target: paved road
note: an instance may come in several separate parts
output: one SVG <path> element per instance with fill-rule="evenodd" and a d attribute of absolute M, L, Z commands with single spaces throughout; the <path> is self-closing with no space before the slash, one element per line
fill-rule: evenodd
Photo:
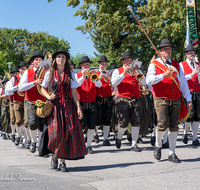
<path fill-rule="evenodd" d="M 102 146 L 102 136 L 99 144 L 93 143 L 95 154 L 86 156 L 85 160 L 73 161 L 66 161 L 66 164 L 70 172 L 64 173 L 57 171 L 51 169 L 50 164 L 51 157 L 47 158 L 39 157 L 37 152 L 33 154 L 26 149 L 23 149 L 20 144 L 17 148 L 11 141 L 2 140 L 0 137 L 0 190 L 9 189 L 20 190 L 55 189 L 60 190 L 64 189 L 77 190 L 92 190 L 96 189 L 103 190 L 119 190 L 130 189 L 145 190 L 158 189 L 167 190 L 171 189 L 176 190 L 189 190 L 200 190 L 200 147 L 195 147 L 191 145 L 191 138 L 188 145 L 184 145 L 181 140 L 182 136 L 182 131 L 180 130 L 178 137 L 176 153 L 183 163 L 178 164 L 172 163 L 167 160 L 168 154 L 168 149 L 162 149 L 162 157 L 161 161 L 156 161 L 153 156 L 153 148 L 150 144 L 150 135 L 143 139 L 145 144 L 139 144 L 143 152 L 138 153 L 130 151 L 131 145 L 124 137 L 121 149 L 117 150 L 112 136 L 110 137 L 112 145 L 113 146 L 107 147 Z"/>

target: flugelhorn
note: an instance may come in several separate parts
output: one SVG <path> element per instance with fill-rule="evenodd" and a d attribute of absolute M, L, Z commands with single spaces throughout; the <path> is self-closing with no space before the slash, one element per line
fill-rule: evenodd
<path fill-rule="evenodd" d="M 89 68 L 91 69 L 87 69 L 85 73 L 86 76 L 91 78 L 89 79 L 93 82 L 97 82 L 99 80 L 99 76 L 100 75 L 96 74 L 96 68 Z"/>
<path fill-rule="evenodd" d="M 131 65 L 130 64 L 131 67 L 128 72 L 130 75 L 135 76 L 136 76 L 136 80 L 139 81 L 143 80 L 144 79 L 144 75 L 140 73 L 139 72 L 137 69 L 138 68 L 134 68 L 134 64 L 138 59 L 135 60 L 134 59 Z"/>

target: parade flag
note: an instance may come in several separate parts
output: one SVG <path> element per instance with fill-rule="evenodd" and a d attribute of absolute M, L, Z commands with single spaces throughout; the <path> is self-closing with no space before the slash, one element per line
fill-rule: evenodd
<path fill-rule="evenodd" d="M 185 48 L 190 44 L 192 44 L 196 49 L 198 46 L 198 35 L 197 24 L 196 7 L 196 1 L 194 0 L 186 0 L 186 15 L 187 13 L 186 20 L 186 35 Z"/>

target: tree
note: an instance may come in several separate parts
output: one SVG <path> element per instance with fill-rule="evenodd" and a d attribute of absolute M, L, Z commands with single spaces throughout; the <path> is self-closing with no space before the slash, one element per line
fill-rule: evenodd
<path fill-rule="evenodd" d="M 18 66 L 21 61 L 25 61 L 27 62 L 35 51 L 38 51 L 45 55 L 45 50 L 47 50 L 52 53 L 54 53 L 57 49 L 61 48 L 67 51 L 70 49 L 69 43 L 65 40 L 63 39 L 59 40 L 58 37 L 53 36 L 43 32 L 33 33 L 32 33 L 25 29 L 15 29 L 1 28 L 0 31 L 0 74 L 4 76 L 3 70 L 8 70 L 7 62 L 13 62 L 12 67 L 14 66 Z"/>
<path fill-rule="evenodd" d="M 80 5 L 80 0 L 67 0 L 67 6 L 78 7 L 80 8 L 75 12 L 74 16 L 80 16 L 82 20 L 86 20 L 84 26 L 77 26 L 76 30 L 80 30 L 84 34 L 89 33 L 98 51 L 102 52 L 109 57 L 119 60 L 123 51 L 130 50 L 135 58 L 138 58 L 143 61 L 144 65 L 148 65 L 149 61 L 155 53 L 155 51 L 141 29 L 137 22 L 133 17 L 126 9 L 129 4 L 133 6 L 133 10 L 134 12 L 156 47 L 158 46 L 162 38 L 168 38 L 175 46 L 172 57 L 174 60 L 180 61 L 184 59 L 184 46 L 186 31 L 186 5 L 185 0 L 176 1 L 164 0 L 139 0 L 135 1 L 129 0 L 88 0 L 83 2 L 83 5 Z M 127 37 L 120 41 L 120 36 L 128 33 Z M 198 0 L 197 7 L 200 7 L 200 2 Z M 118 48 L 113 44 L 118 44 Z"/>

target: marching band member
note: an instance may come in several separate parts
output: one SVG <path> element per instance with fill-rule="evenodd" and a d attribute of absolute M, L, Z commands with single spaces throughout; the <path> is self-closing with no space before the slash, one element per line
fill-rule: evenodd
<path fill-rule="evenodd" d="M 83 117 L 81 120 L 81 124 L 83 129 L 87 129 L 85 128 L 88 127 L 87 136 L 87 151 L 89 154 L 93 154 L 94 153 L 91 147 L 91 145 L 94 134 L 96 122 L 96 111 L 97 113 L 96 106 L 96 87 L 101 87 L 102 84 L 100 80 L 99 80 L 96 82 L 92 82 L 90 79 L 90 77 L 86 76 L 86 73 L 90 67 L 90 66 L 92 62 L 87 56 L 83 56 L 80 63 L 79 64 L 82 70 L 82 71 L 76 74 L 76 79 L 78 82 L 78 86 L 77 90 L 79 97 L 80 104 L 83 112 Z"/>
<path fill-rule="evenodd" d="M 41 85 L 43 79 L 37 79 L 37 72 L 40 67 L 40 61 L 44 59 L 44 57 L 39 53 L 37 52 L 36 51 L 30 59 L 31 63 L 34 67 L 31 69 L 26 70 L 23 75 L 18 86 L 18 90 L 22 92 L 25 91 L 26 107 L 28 122 L 29 131 L 31 136 L 31 139 L 30 150 L 33 154 L 36 150 L 36 143 L 37 141 L 36 136 L 37 130 L 38 128 L 39 138 L 39 142 L 43 130 L 44 124 L 44 118 L 40 118 L 36 115 L 36 111 L 37 107 L 36 108 L 35 102 L 38 100 L 44 101 L 44 97 L 38 93 L 37 89 L 37 85 Z"/>
<path fill-rule="evenodd" d="M 99 60 L 98 62 L 100 70 L 96 73 L 99 75 L 101 75 L 101 78 L 100 78 L 102 85 L 100 88 L 96 88 L 96 99 L 97 109 L 96 128 L 96 134 L 97 132 L 99 127 L 103 124 L 103 137 L 104 135 L 103 144 L 105 146 L 110 146 L 110 143 L 108 139 L 108 135 L 110 131 L 110 126 L 112 114 L 113 100 L 111 87 L 109 84 L 110 81 L 108 80 L 107 82 L 104 80 L 105 76 L 104 70 L 106 70 L 108 61 L 106 56 L 104 55 L 102 55 Z M 94 138 L 98 140 L 98 135 L 97 133 L 94 137 Z M 102 72 L 102 76 L 101 74 Z"/>
<path fill-rule="evenodd" d="M 193 140 L 192 144 L 196 146 L 199 146 L 199 141 L 197 138 L 198 131 L 199 127 L 200 115 L 200 87 L 198 78 L 198 74 L 200 70 L 199 65 L 199 63 L 195 63 L 194 59 L 196 50 L 194 48 L 192 44 L 190 45 L 188 45 L 185 51 L 185 54 L 187 58 L 186 60 L 180 63 L 181 68 L 182 68 L 190 90 L 192 97 L 193 108 L 192 109 L 190 112 L 190 116 L 189 117 L 186 121 L 185 123 L 184 134 L 183 142 L 186 144 L 188 143 L 188 129 L 191 124 L 191 127 L 193 135 Z"/>
<path fill-rule="evenodd" d="M 13 142 L 15 142 L 15 137 L 16 123 L 16 119 L 14 109 L 14 92 L 8 92 L 8 88 L 10 87 L 11 80 L 9 80 L 6 86 L 5 93 L 6 91 L 6 94 L 10 96 L 10 115 L 11 127 L 12 131 L 11 140 Z M 12 71 L 10 73 L 12 76 L 13 77 L 17 76 L 19 73 L 19 71 L 17 67 L 15 65 L 12 69 Z"/>
<path fill-rule="evenodd" d="M 70 65 L 72 69 L 72 72 L 75 68 L 76 64 L 74 64 L 72 60 L 69 60 Z"/>
<path fill-rule="evenodd" d="M 3 134 L 2 133 L 2 138 L 5 140 L 9 139 L 9 135 L 11 132 L 10 120 L 9 105 L 9 97 L 5 92 L 5 90 L 7 83 L 9 80 L 10 79 L 6 78 L 2 81 L 3 88 L 0 88 L 0 96 L 2 104 L 1 105 L 1 122 Z M 5 101 L 6 102 L 7 100 L 8 106 L 6 106 L 3 102 Z"/>
<path fill-rule="evenodd" d="M 117 93 L 116 91 L 117 99 L 117 108 L 118 130 L 118 134 L 116 140 L 116 147 L 119 149 L 121 146 L 121 140 L 124 132 L 125 132 L 130 120 L 131 126 L 132 146 L 131 150 L 136 152 L 140 152 L 141 151 L 139 147 L 137 145 L 137 141 L 139 133 L 139 129 L 141 124 L 141 93 L 139 89 L 139 83 L 136 79 L 136 76 L 127 73 L 131 67 L 132 66 L 128 66 L 132 63 L 132 57 L 129 51 L 124 51 L 121 59 L 123 64 L 123 67 L 117 69 L 113 72 L 111 81 L 113 86 L 117 86 Z M 143 85 L 145 85 L 146 84 L 144 78 L 143 80 L 139 82 Z M 138 72 L 142 73 L 141 71 Z"/>
<path fill-rule="evenodd" d="M 169 133 L 168 137 L 169 143 L 169 153 L 168 160 L 175 163 L 180 163 L 179 158 L 175 155 L 176 140 L 177 142 L 178 121 L 180 116 L 181 106 L 181 96 L 180 89 L 187 101 L 187 106 L 188 110 L 192 110 L 192 105 L 190 92 L 184 75 L 182 70 L 179 66 L 179 63 L 171 59 L 172 50 L 173 44 L 172 46 L 168 39 L 162 39 L 159 48 L 158 46 L 159 53 L 161 58 L 156 59 L 150 63 L 148 70 L 146 81 L 148 85 L 151 85 L 155 108 L 156 110 L 158 123 L 157 124 L 156 137 L 156 141 L 154 149 L 154 157 L 158 160 L 162 159 L 161 158 L 162 138 L 164 134 L 166 129 L 169 128 Z M 163 62 L 165 60 L 165 65 Z"/>
<path fill-rule="evenodd" d="M 51 162 L 52 167 L 55 169 L 58 167 L 58 158 L 61 158 L 60 169 L 63 172 L 69 171 L 66 169 L 65 159 L 73 160 L 71 159 L 79 159 L 83 158 L 87 153 L 85 145 L 84 140 L 81 124 L 79 120 L 82 119 L 83 115 L 79 101 L 76 89 L 78 85 L 69 63 L 69 55 L 65 50 L 59 49 L 52 55 L 53 63 L 50 70 L 46 74 L 42 85 L 41 91 L 47 99 L 52 100 L 53 109 L 52 113 L 48 116 L 48 133 L 49 139 L 48 146 L 53 154 Z M 50 82 L 53 92 L 50 96 L 46 90 Z M 58 92 L 58 95 L 56 92 L 56 88 Z"/>
<path fill-rule="evenodd" d="M 19 75 L 14 75 L 11 79 L 7 85 L 6 91 L 13 94 L 14 113 L 15 117 L 15 126 L 17 126 L 16 131 L 17 129 L 17 137 L 15 138 L 15 142 L 14 142 L 16 146 L 18 146 L 22 137 L 21 135 L 22 135 L 24 120 L 24 97 L 19 95 L 17 91 L 19 82 L 21 77 L 22 77 L 23 73 L 27 68 L 26 63 L 23 61 L 21 61 L 18 67 L 19 71 Z M 12 136 L 11 134 L 11 140 L 12 138 L 13 134 Z M 26 138 L 26 135 L 25 136 Z"/>

